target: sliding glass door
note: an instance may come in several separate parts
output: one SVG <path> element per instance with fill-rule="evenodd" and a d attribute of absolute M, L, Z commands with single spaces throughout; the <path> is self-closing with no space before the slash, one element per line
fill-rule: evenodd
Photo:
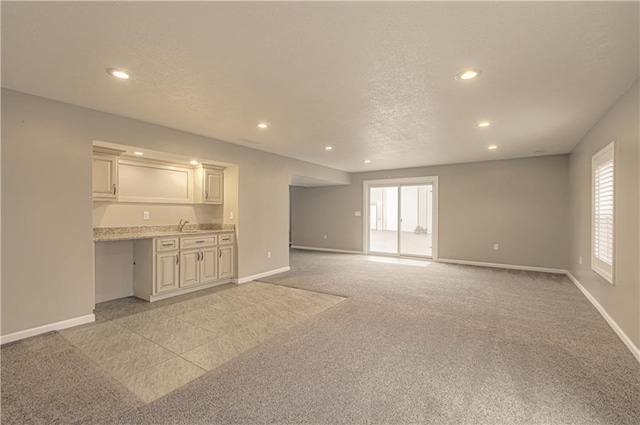
<path fill-rule="evenodd" d="M 376 210 L 375 218 L 377 223 L 370 223 L 370 243 L 369 250 L 373 252 L 392 254 L 396 254 L 398 251 L 398 187 L 372 187 L 370 190 L 370 212 L 369 216 L 372 218 L 371 211 Z"/>
<path fill-rule="evenodd" d="M 400 246 L 399 253 L 402 255 L 432 257 L 432 222 L 431 218 L 432 204 L 432 185 L 419 185 L 403 186 L 400 187 L 401 200 L 400 207 L 401 214 L 400 217 Z"/>
<path fill-rule="evenodd" d="M 432 183 L 419 184 L 405 183 L 389 185 L 369 185 L 368 190 L 368 222 L 367 252 L 387 255 L 421 257 L 432 258 L 433 254 L 434 226 L 434 187 Z"/>

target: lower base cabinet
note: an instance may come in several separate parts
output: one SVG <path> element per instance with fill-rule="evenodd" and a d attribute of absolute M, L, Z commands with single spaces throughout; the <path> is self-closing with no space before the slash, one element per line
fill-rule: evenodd
<path fill-rule="evenodd" d="M 234 274 L 234 253 L 233 234 L 189 236 L 168 238 L 142 239 L 134 241 L 134 296 L 149 301 L 153 301 L 207 287 L 230 282 Z"/>
<path fill-rule="evenodd" d="M 180 286 L 184 287 L 200 283 L 199 282 L 199 273 L 200 251 L 183 251 L 179 253 L 180 263 Z"/>
<path fill-rule="evenodd" d="M 173 290 L 179 288 L 179 258 L 178 253 L 177 251 L 171 252 L 156 254 L 156 275 L 155 279 L 156 285 L 156 291 L 157 293 Z"/>
<path fill-rule="evenodd" d="M 199 266 L 199 275 L 200 283 L 207 283 L 213 281 L 217 279 L 227 278 L 233 276 L 222 276 L 218 274 L 218 265 L 216 252 L 221 248 L 211 248 L 207 249 L 201 249 L 201 258 Z"/>
<path fill-rule="evenodd" d="M 227 278 L 233 276 L 234 256 L 234 250 L 233 246 L 222 246 L 218 248 L 218 252 L 219 278 Z"/>
<path fill-rule="evenodd" d="M 217 269 L 217 258 L 216 253 L 219 248 L 212 247 L 200 250 L 180 251 L 180 287 L 208 283 L 214 281 L 219 278 L 232 277 L 230 276 L 218 276 Z"/>

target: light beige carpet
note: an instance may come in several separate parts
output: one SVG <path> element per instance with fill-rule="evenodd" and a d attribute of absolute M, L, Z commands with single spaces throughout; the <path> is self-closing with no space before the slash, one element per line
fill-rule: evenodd
<path fill-rule="evenodd" d="M 563 276 L 432 263 L 426 267 L 372 262 L 360 256 L 292 251 L 292 271 L 264 280 L 272 283 L 350 297 L 305 322 L 273 338 L 148 405 L 141 406 L 123 395 L 122 389 L 88 367 L 74 355 L 64 367 L 63 380 L 51 382 L 55 368 L 26 365 L 11 372 L 10 358 L 17 359 L 3 347 L 2 416 L 18 418 L 17 412 L 38 412 L 38 416 L 26 416 L 30 423 L 100 423 L 155 424 L 331 424 L 336 423 L 437 424 L 640 424 L 640 365 L 607 324 L 573 284 Z M 29 380 L 34 402 L 18 402 L 5 387 L 8 367 L 10 383 Z M 85 406 L 74 417 L 48 400 L 59 400 L 72 406 Z M 50 391 L 69 391 L 70 396 L 46 398 Z M 70 391 L 71 375 L 83 383 Z M 108 312 L 114 318 L 123 314 L 116 309 Z"/>
<path fill-rule="evenodd" d="M 40 336 L 8 344 L 1 348 L 1 424 L 51 424 L 96 423 L 121 414 L 143 403 L 96 367 L 94 363 L 80 352 L 58 333 L 50 333 Z"/>
<path fill-rule="evenodd" d="M 120 419 L 123 423 L 248 424 L 332 424 L 336 423 L 439 424 L 640 424 L 640 365 L 590 303 L 565 276 L 441 264 L 420 267 L 370 262 L 361 256 L 292 251 L 292 271 L 263 281 L 351 297 L 307 322 L 148 406 L 130 411 Z"/>

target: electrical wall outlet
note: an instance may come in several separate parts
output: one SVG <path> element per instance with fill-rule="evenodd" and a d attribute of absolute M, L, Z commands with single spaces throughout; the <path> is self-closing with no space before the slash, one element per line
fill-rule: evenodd
<path fill-rule="evenodd" d="M 143 214 L 143 220 L 149 220 L 149 218 L 150 216 L 148 211 L 144 211 Z"/>
<path fill-rule="evenodd" d="M 232 220 L 234 219 L 234 214 L 235 213 L 231 212 L 229 214 L 229 219 Z"/>
<path fill-rule="evenodd" d="M 269 250 L 267 253 L 267 259 L 271 259 L 271 253 Z"/>
<path fill-rule="evenodd" d="M 361 211 L 355 211 L 354 215 L 357 217 L 360 217 L 361 215 Z"/>
<path fill-rule="evenodd" d="M 497 243 L 493 245 L 493 249 L 496 251 L 500 250 L 499 249 L 499 243 L 498 245 Z"/>
<path fill-rule="evenodd" d="M 327 239 L 327 235 L 325 233 L 323 236 L 324 239 Z"/>

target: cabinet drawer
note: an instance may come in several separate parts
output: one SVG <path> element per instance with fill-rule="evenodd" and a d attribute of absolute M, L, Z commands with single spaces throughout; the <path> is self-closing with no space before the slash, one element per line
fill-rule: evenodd
<path fill-rule="evenodd" d="M 168 251 L 172 250 L 176 250 L 179 248 L 178 239 L 177 237 L 175 238 L 156 239 L 156 252 Z"/>
<path fill-rule="evenodd" d="M 218 236 L 218 244 L 221 245 L 233 244 L 233 234 L 223 234 Z"/>
<path fill-rule="evenodd" d="M 193 248 L 197 248 L 207 246 L 212 246 L 217 244 L 217 235 L 208 235 L 206 236 L 194 237 L 184 238 L 184 237 L 180 239 L 180 249 Z"/>

